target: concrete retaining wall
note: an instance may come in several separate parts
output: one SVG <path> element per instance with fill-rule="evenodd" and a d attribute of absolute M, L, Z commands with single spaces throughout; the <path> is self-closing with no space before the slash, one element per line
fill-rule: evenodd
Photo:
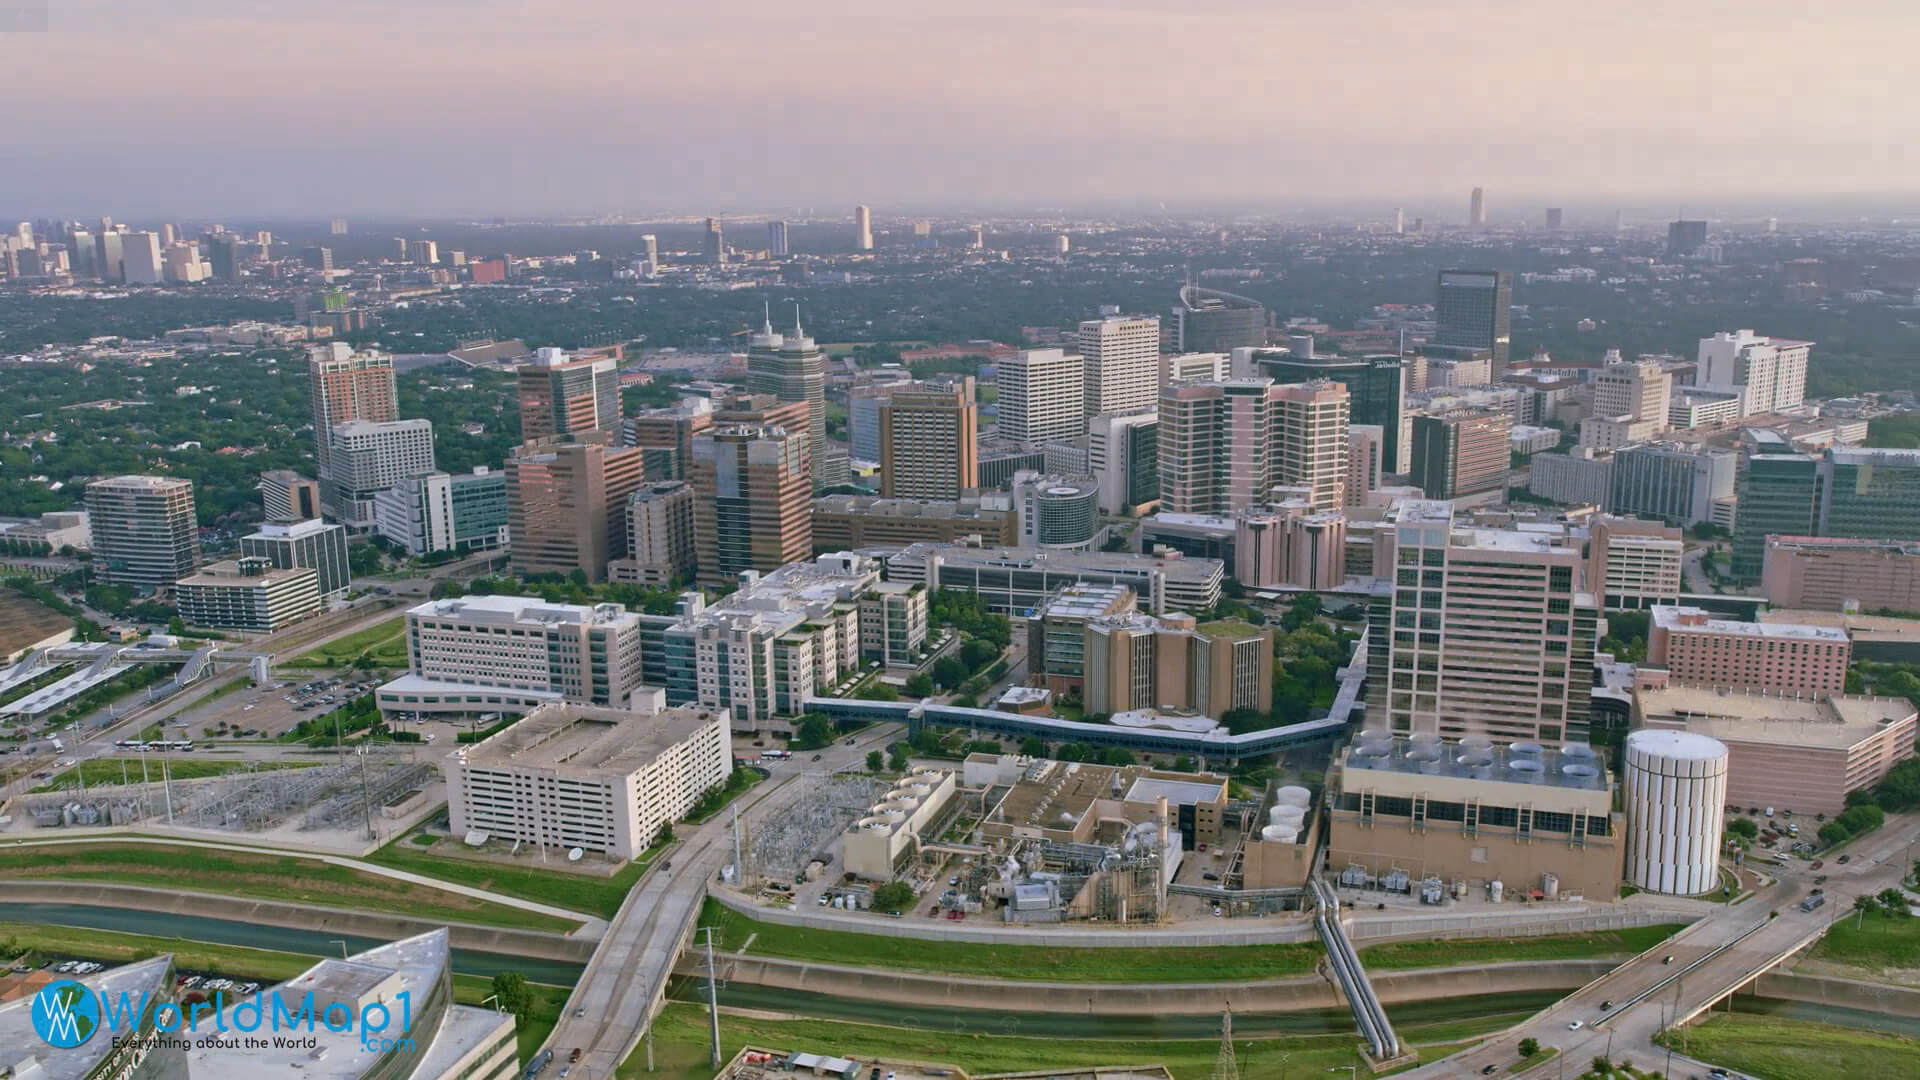
<path fill-rule="evenodd" d="M 1199 946 L 1293 943 L 1317 940 L 1311 921 L 1305 918 L 1274 921 L 1231 920 L 1216 922 L 1201 930 L 1135 929 L 1089 929 L 1050 924 L 1008 924 L 976 920 L 891 919 L 886 916 L 834 914 L 833 909 L 762 907 L 718 887 L 709 894 L 726 908 L 771 924 L 931 940 L 1082 947 Z M 1577 904 L 1559 905 L 1513 905 L 1511 910 L 1480 911 L 1452 915 L 1408 913 L 1400 916 L 1355 912 L 1343 921 L 1358 947 L 1400 939 L 1538 936 L 1623 929 L 1690 919 L 1667 911 Z"/>
<path fill-rule="evenodd" d="M 1867 982 L 1839 977 L 1774 971 L 1761 976 L 1741 995 L 1797 1001 L 1910 1017 L 1920 1017 L 1920 989 Z"/>
<path fill-rule="evenodd" d="M 545 932 L 454 923 L 396 915 L 311 907 L 263 900 L 222 897 L 137 886 L 86 882 L 0 881 L 0 901 L 121 908 L 321 932 L 332 932 L 384 940 L 396 940 L 448 926 L 454 948 L 584 964 L 593 953 L 598 941 Z"/>
<path fill-rule="evenodd" d="M 722 980 L 845 998 L 888 1002 L 903 1006 L 1078 1013 L 1092 1009 L 1111 1015 L 1216 1014 L 1228 1007 L 1244 1011 L 1281 1012 L 1347 1008 L 1345 1000 L 1333 983 L 1316 974 L 1249 982 L 1160 984 L 1064 983 L 959 978 L 932 973 L 884 971 L 764 957 L 729 955 L 718 959 Z M 1376 992 L 1385 1004 L 1436 998 L 1576 988 L 1616 965 L 1623 958 L 1494 964 L 1456 969 L 1382 972 L 1371 975 Z M 680 974 L 705 976 L 703 955 L 691 951 L 680 959 Z"/>

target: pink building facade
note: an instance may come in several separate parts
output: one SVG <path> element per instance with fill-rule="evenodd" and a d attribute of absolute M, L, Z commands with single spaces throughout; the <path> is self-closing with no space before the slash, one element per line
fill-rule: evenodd
<path fill-rule="evenodd" d="M 1653 607 L 1646 665 L 1667 670 L 1674 682 L 1723 687 L 1755 688 L 1793 692 L 1843 692 L 1852 646 L 1845 632 L 1831 627 L 1733 621 L 1714 618 L 1705 610 L 1692 607 L 1660 605 Z"/>
<path fill-rule="evenodd" d="M 1920 541 L 1901 541 L 1784 536 L 1770 536 L 1765 543 L 1762 588 L 1771 607 L 1840 611 L 1853 604 L 1861 610 L 1920 611 Z"/>

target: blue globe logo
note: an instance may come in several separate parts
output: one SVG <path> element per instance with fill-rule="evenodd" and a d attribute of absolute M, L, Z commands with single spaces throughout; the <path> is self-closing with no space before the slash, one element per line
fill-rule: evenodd
<path fill-rule="evenodd" d="M 67 1049 L 81 1046 L 91 1038 L 99 1026 L 100 1012 L 98 998 L 82 984 L 73 980 L 61 980 L 45 986 L 33 997 L 31 1005 L 31 1020 L 36 1033 L 47 1043 L 57 1048 Z"/>

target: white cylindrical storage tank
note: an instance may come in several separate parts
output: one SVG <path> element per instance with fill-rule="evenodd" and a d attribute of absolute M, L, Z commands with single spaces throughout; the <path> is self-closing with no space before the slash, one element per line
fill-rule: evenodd
<path fill-rule="evenodd" d="M 1723 743 L 1706 735 L 1674 730 L 1639 730 L 1628 735 L 1625 750 L 1627 837 L 1626 880 L 1647 891 L 1683 895 L 1701 894 L 1717 887 L 1729 751 Z"/>
<path fill-rule="evenodd" d="M 1559 881 L 1556 874 L 1550 872 L 1542 874 L 1542 892 L 1545 899 L 1554 900 L 1558 899 Z"/>
<path fill-rule="evenodd" d="M 1276 790 L 1276 804 L 1281 805 L 1291 805 L 1303 807 L 1309 806 L 1311 801 L 1311 793 L 1309 789 L 1299 785 L 1285 785 Z"/>
<path fill-rule="evenodd" d="M 1279 843 L 1297 843 L 1298 829 L 1278 824 L 1271 824 L 1261 829 L 1261 837 L 1263 841 Z"/>
<path fill-rule="evenodd" d="M 1286 805 L 1276 805 L 1269 810 L 1270 821 L 1272 824 L 1298 827 L 1304 820 L 1307 812 L 1305 807 Z"/>
<path fill-rule="evenodd" d="M 1503 882 L 1495 880 L 1489 884 L 1489 896 L 1490 902 L 1497 904 L 1503 902 L 1504 890 Z"/>

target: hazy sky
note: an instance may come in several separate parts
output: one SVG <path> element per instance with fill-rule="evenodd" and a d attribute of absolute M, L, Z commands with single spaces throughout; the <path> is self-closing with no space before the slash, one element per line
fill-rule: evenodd
<path fill-rule="evenodd" d="M 814 206 L 1085 205 L 1137 200 L 1288 208 L 1331 199 L 1464 208 L 1466 188 L 1484 183 L 1494 219 L 1524 204 L 1910 192 L 1920 185 L 1920 115 L 1911 99 L 1920 6 L 1912 0 L 1480 0 L 965 0 L 701 0 L 46 0 L 50 32 L 11 34 L 12 77 L 0 103 L 0 212 L 89 216 L 392 213 L 427 215 L 749 210 Z"/>

